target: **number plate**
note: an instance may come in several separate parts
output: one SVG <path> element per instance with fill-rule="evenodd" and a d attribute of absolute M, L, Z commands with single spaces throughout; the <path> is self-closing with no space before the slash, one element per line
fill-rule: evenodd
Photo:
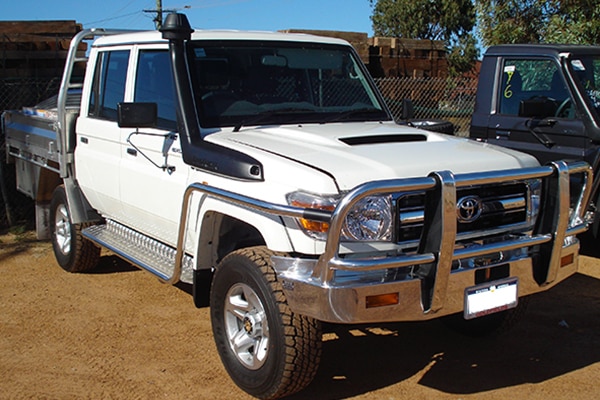
<path fill-rule="evenodd" d="M 483 316 L 516 307 L 518 303 L 518 278 L 508 278 L 505 279 L 486 283 L 471 287 L 465 289 L 465 298 L 464 319 L 471 319 Z"/>

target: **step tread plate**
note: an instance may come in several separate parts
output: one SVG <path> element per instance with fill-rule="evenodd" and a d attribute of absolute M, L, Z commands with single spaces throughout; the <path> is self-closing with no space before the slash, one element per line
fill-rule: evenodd
<path fill-rule="evenodd" d="M 94 225 L 84 229 L 83 234 L 85 237 L 114 252 L 121 257 L 134 264 L 156 275 L 163 280 L 168 280 L 171 276 L 173 272 L 175 260 L 175 249 L 140 233 L 130 229 L 110 220 L 106 225 Z M 180 280 L 184 282 L 191 283 L 192 279 L 191 257 L 185 254 L 182 272 Z"/>

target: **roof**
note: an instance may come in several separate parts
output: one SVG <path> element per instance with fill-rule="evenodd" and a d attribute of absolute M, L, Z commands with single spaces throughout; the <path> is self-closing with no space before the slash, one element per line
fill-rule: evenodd
<path fill-rule="evenodd" d="M 563 53 L 569 53 L 578 55 L 593 54 L 600 54 L 600 46 L 563 44 L 506 44 L 504 45 L 500 45 L 492 46 L 486 51 L 485 56 L 513 55 L 518 56 L 535 56 L 550 55 L 556 57 Z"/>
<path fill-rule="evenodd" d="M 318 36 L 306 34 L 276 32 L 256 31 L 218 30 L 196 30 L 192 35 L 192 40 L 249 40 L 272 41 L 285 41 L 319 43 L 350 45 L 347 41 L 335 38 Z M 149 31 L 125 32 L 121 34 L 100 37 L 95 41 L 93 46 L 103 46 L 134 43 L 138 44 L 149 43 L 167 42 L 158 31 Z"/>

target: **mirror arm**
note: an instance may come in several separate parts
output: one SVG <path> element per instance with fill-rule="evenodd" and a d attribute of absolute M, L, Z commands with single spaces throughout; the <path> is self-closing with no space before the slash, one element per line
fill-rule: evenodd
<path fill-rule="evenodd" d="M 161 137 L 174 140 L 177 138 L 177 135 L 172 133 L 162 134 L 147 133 L 143 132 L 139 132 L 139 128 L 136 128 L 136 131 L 130 133 L 126 141 L 130 145 L 140 154 L 154 166 L 167 172 L 168 174 L 172 174 L 176 170 L 176 166 L 171 166 L 166 163 L 167 156 L 165 154 L 165 163 L 161 166 L 159 165 L 151 159 L 140 149 L 131 141 L 131 137 L 138 134 L 150 136 Z"/>

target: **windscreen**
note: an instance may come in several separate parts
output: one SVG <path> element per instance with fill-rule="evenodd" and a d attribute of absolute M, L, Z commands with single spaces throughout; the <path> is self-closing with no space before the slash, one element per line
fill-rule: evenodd
<path fill-rule="evenodd" d="M 244 125 L 315 123 L 343 121 L 387 120 L 388 116 L 360 63 L 346 46 L 308 43 L 251 41 L 198 41 L 189 48 L 188 56 L 201 127 L 238 127 Z"/>

